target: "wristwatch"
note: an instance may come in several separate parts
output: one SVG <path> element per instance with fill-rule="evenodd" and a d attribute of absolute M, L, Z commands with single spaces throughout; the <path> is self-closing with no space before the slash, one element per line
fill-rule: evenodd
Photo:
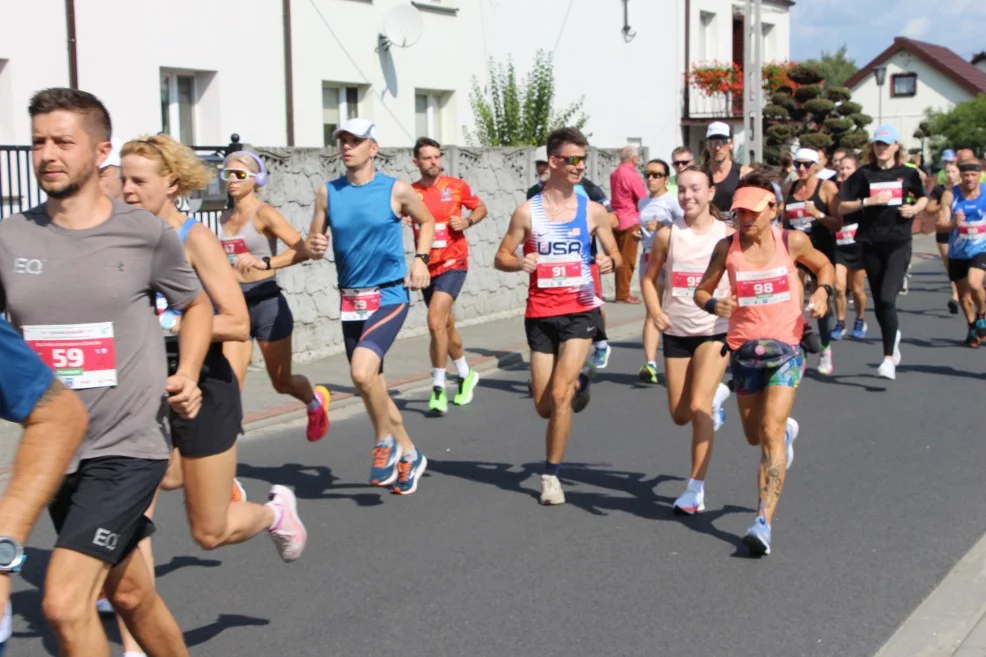
<path fill-rule="evenodd" d="M 430 254 L 415 253 L 415 258 L 420 259 L 426 264 L 430 264 Z"/>
<path fill-rule="evenodd" d="M 270 270 L 272 269 L 271 262 L 271 258 L 266 256 L 261 258 L 261 260 L 265 263 L 266 267 L 266 270 Z"/>
<path fill-rule="evenodd" d="M 819 286 L 820 289 L 824 289 L 827 293 L 828 297 L 831 298 L 834 296 L 834 290 L 832 286 L 827 284 L 823 284 Z"/>
<path fill-rule="evenodd" d="M 20 572 L 21 568 L 27 557 L 24 553 L 23 546 L 16 540 L 10 537 L 4 536 L 0 536 L 0 573 L 15 573 Z"/>
<path fill-rule="evenodd" d="M 472 227 L 473 225 L 473 221 L 471 218 L 467 218 L 467 221 L 468 227 Z"/>

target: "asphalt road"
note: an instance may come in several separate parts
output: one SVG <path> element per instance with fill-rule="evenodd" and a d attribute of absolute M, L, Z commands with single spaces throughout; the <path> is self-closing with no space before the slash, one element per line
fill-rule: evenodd
<path fill-rule="evenodd" d="M 985 453 L 981 422 L 985 354 L 961 346 L 962 324 L 945 312 L 945 281 L 937 262 L 916 266 L 910 295 L 902 298 L 903 358 L 896 383 L 874 377 L 880 353 L 874 319 L 868 341 L 837 343 L 835 377 L 805 381 L 794 410 L 802 431 L 774 528 L 773 556 L 749 560 L 738 539 L 754 518 L 758 450 L 745 444 L 731 399 L 707 480 L 706 513 L 683 521 L 669 511 L 688 474 L 688 430 L 671 424 L 662 387 L 646 387 L 635 380 L 640 357 L 638 340 L 617 343 L 608 369 L 600 373 L 589 408 L 577 418 L 562 478 L 569 504 L 547 509 L 536 504 L 544 428 L 525 391 L 526 370 L 490 372 L 472 406 L 438 419 L 424 417 L 426 392 L 407 395 L 405 416 L 413 435 L 432 463 L 416 494 L 402 499 L 366 485 L 372 440 L 367 420 L 358 416 L 336 422 L 328 439 L 309 445 L 297 425 L 268 432 L 241 445 L 239 475 L 253 499 L 263 498 L 271 481 L 295 486 L 311 540 L 302 561 L 282 565 L 265 535 L 245 544 L 205 554 L 189 538 L 180 492 L 163 496 L 155 545 L 160 589 L 184 629 L 193 655 L 599 656 L 622 655 L 723 656 L 872 655 L 986 529 L 986 497 L 980 494 Z M 16 588 L 13 656 L 56 654 L 38 605 L 46 549 L 35 549 Z M 54 536 L 45 520 L 31 544 L 50 547 Z"/>

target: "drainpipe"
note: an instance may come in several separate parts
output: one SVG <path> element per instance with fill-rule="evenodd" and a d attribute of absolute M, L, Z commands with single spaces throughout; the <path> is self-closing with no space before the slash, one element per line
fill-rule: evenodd
<path fill-rule="evenodd" d="M 285 97 L 287 144 L 290 148 L 295 145 L 294 107 L 293 96 L 293 72 L 291 14 L 291 0 L 282 0 L 283 33 L 285 75 Z"/>
<path fill-rule="evenodd" d="M 65 0 L 66 9 L 67 31 L 68 62 L 69 72 L 69 86 L 73 89 L 78 89 L 77 41 L 76 36 L 75 7 L 74 0 Z"/>

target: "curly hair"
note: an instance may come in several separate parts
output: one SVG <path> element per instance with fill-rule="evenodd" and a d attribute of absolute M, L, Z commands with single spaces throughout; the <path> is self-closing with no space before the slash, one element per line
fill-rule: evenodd
<path fill-rule="evenodd" d="M 128 142 L 122 147 L 121 156 L 137 155 L 156 162 L 159 174 L 163 176 L 175 175 L 177 179 L 177 196 L 186 196 L 191 192 L 205 188 L 217 173 L 208 166 L 189 148 L 177 142 L 168 135 L 160 134 L 142 137 Z"/>

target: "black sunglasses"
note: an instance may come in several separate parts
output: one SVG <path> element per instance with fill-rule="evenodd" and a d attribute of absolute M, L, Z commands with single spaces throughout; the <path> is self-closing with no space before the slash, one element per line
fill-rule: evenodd
<path fill-rule="evenodd" d="M 653 178 L 662 179 L 667 177 L 667 173 L 651 172 L 649 171 L 645 174 L 647 178 Z"/>
<path fill-rule="evenodd" d="M 587 155 L 560 156 L 562 155 L 552 155 L 552 157 L 556 157 L 560 159 L 568 165 L 573 166 L 577 166 L 587 161 Z"/>
<path fill-rule="evenodd" d="M 812 167 L 814 163 L 809 161 L 810 162 L 802 161 L 797 161 L 793 163 L 795 168 L 803 168 L 807 169 Z"/>
<path fill-rule="evenodd" d="M 672 162 L 672 164 L 677 167 L 687 166 L 692 164 L 693 160 L 676 160 Z"/>

